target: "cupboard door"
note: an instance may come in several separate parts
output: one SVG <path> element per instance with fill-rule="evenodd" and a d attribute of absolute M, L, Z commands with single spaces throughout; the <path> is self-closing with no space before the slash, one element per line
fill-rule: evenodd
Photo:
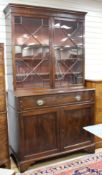
<path fill-rule="evenodd" d="M 21 120 L 22 120 L 21 124 L 23 128 L 23 141 L 24 155 L 28 157 L 34 155 L 35 160 L 37 156 L 38 157 L 41 157 L 46 156 L 53 153 L 53 154 L 59 151 L 59 144 L 58 137 L 59 139 L 58 132 L 58 117 L 57 110 L 51 110 L 46 109 L 44 112 L 44 110 L 40 110 L 35 112 L 30 112 L 23 113 L 23 116 L 21 116 Z"/>
<path fill-rule="evenodd" d="M 65 150 L 70 149 L 68 150 L 73 149 L 78 147 L 79 149 L 82 146 L 89 144 L 91 141 L 92 143 L 92 135 L 88 132 L 87 132 L 82 128 L 85 126 L 93 124 L 94 120 L 93 122 L 94 114 L 93 109 L 93 105 L 75 105 L 77 106 L 72 105 L 74 106 L 64 107 L 62 108 L 61 125 L 61 137 L 62 149 L 64 148 Z"/>

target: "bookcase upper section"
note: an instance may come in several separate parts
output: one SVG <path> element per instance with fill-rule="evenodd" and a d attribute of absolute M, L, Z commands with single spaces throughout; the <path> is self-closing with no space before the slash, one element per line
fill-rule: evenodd
<path fill-rule="evenodd" d="M 84 86 L 84 21 L 86 13 L 82 12 L 78 12 L 58 9 L 54 9 L 45 7 L 37 7 L 22 5 L 9 4 L 4 11 L 6 14 L 6 21 L 9 20 L 9 28 L 11 25 L 11 36 L 12 54 L 13 80 L 15 89 L 22 88 L 47 89 L 59 88 L 80 87 Z"/>

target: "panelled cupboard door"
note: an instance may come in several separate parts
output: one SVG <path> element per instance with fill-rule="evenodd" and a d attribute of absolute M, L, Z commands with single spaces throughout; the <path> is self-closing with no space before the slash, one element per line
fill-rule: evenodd
<path fill-rule="evenodd" d="M 22 132 L 23 144 L 21 147 L 23 148 L 22 151 L 23 152 L 25 157 L 27 156 L 27 158 L 34 155 L 34 158 L 46 156 L 52 154 L 53 154 L 59 151 L 59 147 L 58 142 L 59 144 L 58 138 L 59 140 L 58 130 L 59 126 L 58 125 L 58 111 L 55 109 L 50 109 L 42 110 L 38 109 L 40 110 L 35 112 L 34 111 L 30 112 L 26 112 L 22 114 L 24 116 L 21 116 L 21 125 L 23 133 Z"/>
<path fill-rule="evenodd" d="M 84 145 L 84 146 L 92 142 L 92 135 L 88 132 L 86 132 L 83 128 L 84 126 L 91 125 L 93 121 L 93 105 L 88 104 L 86 105 L 75 105 L 63 107 L 61 110 L 62 115 L 61 120 L 61 142 L 62 150 L 70 150 L 76 148 L 78 148 Z"/>

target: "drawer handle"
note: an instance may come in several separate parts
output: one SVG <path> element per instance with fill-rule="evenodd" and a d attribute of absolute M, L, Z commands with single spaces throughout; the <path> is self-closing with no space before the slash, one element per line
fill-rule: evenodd
<path fill-rule="evenodd" d="M 79 95 L 78 95 L 74 98 L 78 101 L 82 100 L 81 99 L 81 96 Z"/>
<path fill-rule="evenodd" d="M 42 106 L 44 103 L 44 101 L 40 99 L 38 101 L 37 99 L 37 104 L 38 106 Z"/>

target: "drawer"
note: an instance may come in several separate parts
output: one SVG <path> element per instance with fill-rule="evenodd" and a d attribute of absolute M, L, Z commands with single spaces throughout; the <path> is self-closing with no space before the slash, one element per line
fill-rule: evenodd
<path fill-rule="evenodd" d="M 94 91 L 80 91 L 76 92 L 72 92 L 56 94 L 43 95 L 33 96 L 19 97 L 19 108 L 23 110 L 34 108 L 48 107 L 52 106 L 56 106 L 70 104 L 83 102 L 94 101 L 94 95 L 95 97 Z"/>

